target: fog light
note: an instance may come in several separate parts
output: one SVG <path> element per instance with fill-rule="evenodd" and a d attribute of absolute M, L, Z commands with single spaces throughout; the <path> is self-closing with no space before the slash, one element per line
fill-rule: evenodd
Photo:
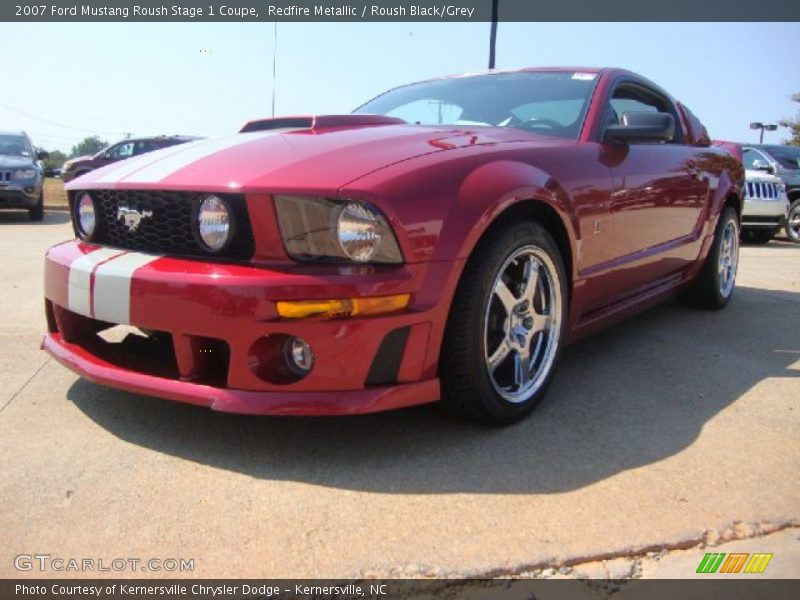
<path fill-rule="evenodd" d="M 292 371 L 299 375 L 306 375 L 312 368 L 314 364 L 314 355 L 310 346 L 303 340 L 297 337 L 291 337 L 286 340 L 284 352 L 287 364 Z"/>

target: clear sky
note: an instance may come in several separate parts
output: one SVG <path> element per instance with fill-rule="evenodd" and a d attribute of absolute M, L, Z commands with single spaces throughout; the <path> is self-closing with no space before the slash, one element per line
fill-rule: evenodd
<path fill-rule="evenodd" d="M 0 129 L 24 128 L 39 146 L 68 150 L 74 142 L 94 133 L 115 142 L 125 131 L 140 135 L 181 133 L 214 136 L 236 131 L 246 120 L 270 115 L 272 94 L 273 23 L 216 24 L 192 23 L 35 24 L 0 23 L 0 56 L 4 56 L 0 93 Z M 657 82 L 690 107 L 703 120 L 714 138 L 754 142 L 758 135 L 747 127 L 751 121 L 771 122 L 796 114 L 800 106 L 789 101 L 790 94 L 800 92 L 800 71 L 797 48 L 800 31 L 799 23 L 676 23 L 656 24 L 500 23 L 498 32 L 497 67 L 512 67 L 540 65 L 617 66 L 632 69 Z M 486 68 L 489 23 L 317 24 L 278 24 L 276 114 L 347 113 L 366 100 L 395 85 L 441 75 L 480 70 Z M 765 141 L 782 141 L 788 130 L 766 134 Z"/>

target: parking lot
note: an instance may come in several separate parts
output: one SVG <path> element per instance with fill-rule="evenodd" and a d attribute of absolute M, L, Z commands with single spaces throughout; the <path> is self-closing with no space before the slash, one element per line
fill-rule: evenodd
<path fill-rule="evenodd" d="M 794 533 L 782 554 L 777 551 L 769 569 L 798 577 L 800 492 L 800 248 L 783 240 L 742 248 L 737 291 L 729 308 L 720 312 L 697 312 L 670 302 L 570 347 L 546 399 L 529 419 L 513 427 L 492 429 L 450 420 L 433 406 L 364 417 L 299 419 L 242 417 L 111 390 L 82 381 L 38 350 L 44 324 L 41 271 L 45 248 L 72 235 L 66 212 L 48 212 L 43 223 L 30 223 L 24 213 L 0 212 L 2 267 L 0 340 L 0 548 L 0 577 L 15 577 L 14 555 L 44 553 L 66 558 L 194 558 L 193 576 L 207 578 L 236 574 L 243 577 L 466 576 L 518 574 L 548 567 L 643 555 L 650 550 L 687 548 L 779 530 Z"/>

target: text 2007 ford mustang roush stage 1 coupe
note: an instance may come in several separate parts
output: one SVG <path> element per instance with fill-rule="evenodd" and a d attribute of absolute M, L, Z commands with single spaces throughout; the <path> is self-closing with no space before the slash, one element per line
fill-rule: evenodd
<path fill-rule="evenodd" d="M 232 412 L 295 415 L 364 413 L 435 401 L 470 418 L 507 424 L 527 414 L 544 394 L 565 343 L 601 325 L 677 293 L 689 304 L 721 309 L 731 297 L 736 276 L 743 169 L 724 149 L 712 147 L 705 129 L 692 113 L 651 82 L 628 71 L 556 68 L 498 72 L 438 79 L 392 89 L 348 115 L 277 118 L 250 122 L 234 137 L 179 145 L 96 170 L 67 186 L 77 239 L 51 248 L 46 257 L 46 350 L 69 368 L 97 383 Z M 130 325 L 128 335 L 110 338 L 109 328 Z"/>

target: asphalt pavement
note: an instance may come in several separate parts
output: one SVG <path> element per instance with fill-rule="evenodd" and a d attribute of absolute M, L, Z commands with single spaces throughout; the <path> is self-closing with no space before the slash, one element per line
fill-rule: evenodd
<path fill-rule="evenodd" d="M 686 309 L 671 301 L 568 348 L 550 392 L 529 420 L 508 428 L 486 428 L 446 418 L 434 405 L 378 415 L 331 418 L 278 418 L 237 416 L 116 391 L 81 380 L 38 350 L 43 330 L 42 263 L 46 247 L 72 236 L 66 213 L 47 213 L 44 223 L 30 223 L 25 213 L 0 212 L 0 341 L 0 577 L 86 576 L 93 573 L 18 572 L 13 557 L 40 552 L 63 558 L 194 559 L 194 571 L 181 573 L 136 570 L 103 575 L 220 577 L 525 576 L 602 576 L 610 568 L 624 576 L 691 577 L 706 549 L 736 542 L 752 549 L 777 547 L 765 576 L 800 577 L 800 248 L 785 241 L 743 247 L 736 294 L 726 311 L 712 312 Z"/>

